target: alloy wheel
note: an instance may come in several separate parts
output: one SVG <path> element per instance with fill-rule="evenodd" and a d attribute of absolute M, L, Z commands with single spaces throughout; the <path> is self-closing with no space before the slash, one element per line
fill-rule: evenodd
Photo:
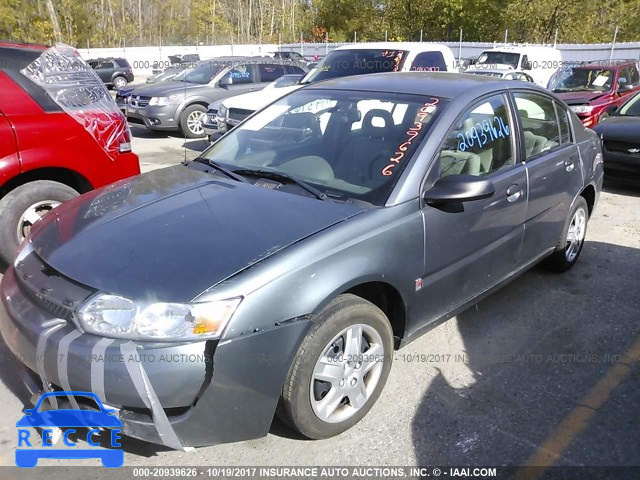
<path fill-rule="evenodd" d="M 35 203 L 26 209 L 20 218 L 17 227 L 17 237 L 19 242 L 22 242 L 28 235 L 32 226 L 47 213 L 61 204 L 61 202 L 53 200 L 45 200 Z"/>
<path fill-rule="evenodd" d="M 348 327 L 339 333 L 323 350 L 317 361 L 312 374 L 310 386 L 310 399 L 313 410 L 320 420 L 330 423 L 336 423 L 344 421 L 356 414 L 369 400 L 379 382 L 383 370 L 384 354 L 384 345 L 380 334 L 370 325 L 356 324 Z"/>
<path fill-rule="evenodd" d="M 586 211 L 582 208 L 578 208 L 575 212 L 573 216 L 567 232 L 565 252 L 566 260 L 569 262 L 573 262 L 579 253 L 585 237 L 586 229 Z"/>

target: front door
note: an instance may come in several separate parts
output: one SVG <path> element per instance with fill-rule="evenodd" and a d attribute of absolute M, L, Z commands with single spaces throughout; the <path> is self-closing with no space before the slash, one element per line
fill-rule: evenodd
<path fill-rule="evenodd" d="M 467 110 L 448 135 L 429 174 L 427 187 L 443 176 L 461 174 L 483 176 L 492 181 L 496 191 L 490 198 L 439 207 L 426 205 L 422 208 L 425 234 L 425 264 L 420 299 L 427 320 L 434 320 L 461 305 L 507 277 L 518 267 L 523 239 L 527 200 L 527 177 L 524 164 L 517 161 L 513 121 L 506 95 L 498 94 L 482 99 Z"/>

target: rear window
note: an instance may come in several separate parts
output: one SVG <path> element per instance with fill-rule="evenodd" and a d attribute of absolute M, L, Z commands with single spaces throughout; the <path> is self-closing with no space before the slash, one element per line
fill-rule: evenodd
<path fill-rule="evenodd" d="M 119 59 L 114 59 L 115 64 L 119 67 L 122 68 L 130 68 L 130 65 L 127 60 L 122 58 L 117 58 Z"/>
<path fill-rule="evenodd" d="M 411 71 L 447 71 L 446 63 L 441 52 L 437 51 L 430 51 L 428 52 L 424 52 L 417 54 L 411 66 Z"/>
<path fill-rule="evenodd" d="M 407 52 L 403 50 L 383 49 L 356 49 L 354 50 L 336 50 L 329 52 L 305 81 L 307 83 L 347 76 L 366 74 L 401 71 Z"/>

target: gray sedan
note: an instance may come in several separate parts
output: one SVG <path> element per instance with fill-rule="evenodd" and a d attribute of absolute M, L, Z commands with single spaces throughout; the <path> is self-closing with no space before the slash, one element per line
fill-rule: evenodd
<path fill-rule="evenodd" d="M 26 384 L 33 390 L 93 391 L 123 421 L 123 434 L 178 449 L 266 436 L 275 412 L 291 427 L 312 440 L 334 436 L 357 424 L 377 400 L 389 375 L 394 352 L 437 324 L 459 313 L 539 262 L 556 272 L 566 271 L 577 262 L 583 247 L 588 221 L 598 201 L 603 175 L 600 140 L 554 95 L 529 83 L 458 74 L 417 72 L 381 74 L 331 80 L 301 88 L 260 111 L 215 143 L 194 162 L 141 175 L 83 195 L 56 209 L 33 227 L 31 235 L 0 284 L 0 328 L 7 345 L 20 359 Z"/>

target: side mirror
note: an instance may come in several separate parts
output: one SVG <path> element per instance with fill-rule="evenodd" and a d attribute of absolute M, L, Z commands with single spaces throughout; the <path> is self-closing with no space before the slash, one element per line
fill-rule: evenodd
<path fill-rule="evenodd" d="M 614 115 L 618 108 L 616 105 L 611 105 L 605 109 L 605 112 L 610 115 Z"/>
<path fill-rule="evenodd" d="M 491 197 L 495 192 L 495 187 L 491 181 L 483 177 L 459 174 L 453 174 L 438 179 L 430 189 L 425 192 L 423 198 L 427 204 L 434 205 L 455 202 L 464 202 L 477 200 Z"/>
<path fill-rule="evenodd" d="M 626 92 L 630 91 L 634 89 L 634 87 L 633 85 L 624 83 L 625 84 L 619 84 L 618 88 L 618 92 Z"/>
<path fill-rule="evenodd" d="M 522 70 L 530 70 L 532 69 L 532 65 L 530 61 L 526 61 L 522 63 Z"/>
<path fill-rule="evenodd" d="M 233 84 L 233 82 L 231 78 L 227 76 L 223 76 L 218 83 L 219 86 L 223 87 L 228 86 Z"/>

